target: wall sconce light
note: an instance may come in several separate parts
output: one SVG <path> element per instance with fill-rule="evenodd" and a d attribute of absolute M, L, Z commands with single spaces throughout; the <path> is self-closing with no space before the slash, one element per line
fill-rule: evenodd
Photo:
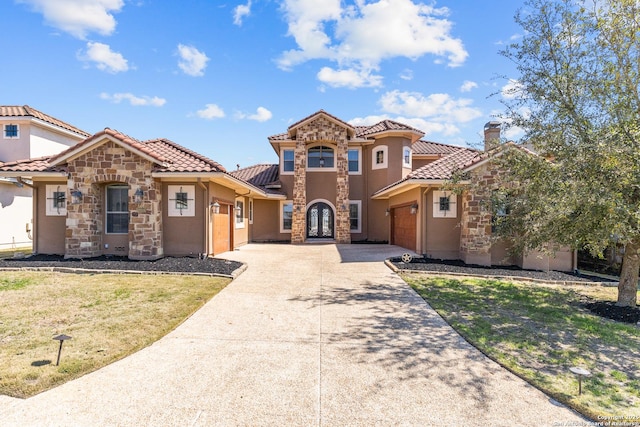
<path fill-rule="evenodd" d="M 385 216 L 389 216 L 390 214 L 390 210 L 388 207 L 385 211 Z"/>
<path fill-rule="evenodd" d="M 322 156 L 319 160 L 319 163 L 320 167 L 324 167 L 325 165 L 325 160 Z"/>
<path fill-rule="evenodd" d="M 215 214 L 219 214 L 220 212 L 220 205 L 216 199 L 215 202 L 210 205 L 213 209 L 213 213 Z"/>
<path fill-rule="evenodd" d="M 139 203 L 142 202 L 143 192 L 144 191 L 140 188 L 138 188 L 134 194 L 134 201 L 135 203 Z"/>
<path fill-rule="evenodd" d="M 410 209 L 411 214 L 416 214 L 418 209 L 418 205 L 417 203 L 413 203 L 415 204 L 411 205 L 411 211 Z"/>
<path fill-rule="evenodd" d="M 80 190 L 76 189 L 71 191 L 71 199 L 72 204 L 78 204 L 82 203 L 82 193 Z"/>

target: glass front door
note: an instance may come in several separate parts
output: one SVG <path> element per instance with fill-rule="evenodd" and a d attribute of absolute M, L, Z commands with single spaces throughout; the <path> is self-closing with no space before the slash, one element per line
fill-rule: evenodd
<path fill-rule="evenodd" d="M 310 206 L 307 212 L 307 238 L 334 238 L 334 216 L 333 211 L 330 206 L 322 202 L 318 202 Z"/>

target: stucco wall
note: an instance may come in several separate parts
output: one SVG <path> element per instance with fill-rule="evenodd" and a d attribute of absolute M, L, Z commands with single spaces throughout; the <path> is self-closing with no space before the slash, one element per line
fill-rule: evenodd
<path fill-rule="evenodd" d="M 0 182 L 0 249 L 12 248 L 16 245 L 21 247 L 30 246 L 32 243 L 26 231 L 26 224 L 31 223 L 32 215 L 32 192 L 31 188 L 24 186 L 20 188 L 10 182 Z"/>
<path fill-rule="evenodd" d="M 35 236 L 34 251 L 43 254 L 50 254 L 65 255 L 66 216 L 46 216 L 46 185 L 58 185 L 66 190 L 67 186 L 67 181 L 61 181 L 59 182 L 34 182 L 36 197 L 35 206 L 36 216 L 34 220 L 34 230 Z"/>
<path fill-rule="evenodd" d="M 426 224 L 424 236 L 424 253 L 429 257 L 440 259 L 458 259 L 460 255 L 459 253 L 460 237 L 460 222 L 462 210 L 462 203 L 460 203 L 460 196 L 457 196 L 457 216 L 454 218 L 434 218 L 434 211 L 433 188 L 426 195 L 426 216 L 425 220 Z"/>
<path fill-rule="evenodd" d="M 164 226 L 163 241 L 165 255 L 170 256 L 184 256 L 195 255 L 206 252 L 205 243 L 206 233 L 204 228 L 206 217 L 206 213 L 204 210 L 204 191 L 196 182 L 166 182 L 162 183 L 162 198 L 165 202 L 162 218 Z M 195 206 L 195 216 L 169 216 L 167 206 L 171 201 L 168 192 L 169 185 L 187 186 L 191 186 L 195 188 L 194 198 Z"/>

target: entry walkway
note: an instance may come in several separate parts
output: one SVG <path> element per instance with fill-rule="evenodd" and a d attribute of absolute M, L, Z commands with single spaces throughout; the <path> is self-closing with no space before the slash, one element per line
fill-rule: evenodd
<path fill-rule="evenodd" d="M 382 259 L 405 252 L 399 247 L 381 245 L 250 245 L 221 256 L 248 263 L 248 269 L 176 330 L 146 349 L 93 373 L 26 400 L 0 398 L 0 423 L 4 426 L 110 426 L 376 426 L 524 426 L 583 425 L 586 421 L 493 363 L 459 337 L 419 296 L 382 263 Z"/>

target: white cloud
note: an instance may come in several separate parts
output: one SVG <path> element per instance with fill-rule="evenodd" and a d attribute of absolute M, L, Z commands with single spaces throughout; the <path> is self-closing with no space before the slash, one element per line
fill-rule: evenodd
<path fill-rule="evenodd" d="M 96 32 L 102 35 L 108 35 L 112 34 L 116 26 L 116 21 L 112 13 L 119 12 L 124 5 L 124 0 L 18 0 L 19 2 L 29 4 L 37 13 L 42 13 L 47 23 L 52 26 L 70 34 L 79 39 L 84 39 L 89 32 Z"/>
<path fill-rule="evenodd" d="M 439 93 L 426 96 L 417 92 L 403 92 L 396 90 L 384 94 L 379 101 L 384 111 L 391 113 L 423 118 L 437 118 L 439 121 L 452 124 L 457 123 L 464 123 L 476 119 L 482 115 L 480 110 L 471 106 L 473 100 L 464 98 L 454 99 L 448 94 Z"/>
<path fill-rule="evenodd" d="M 413 71 L 410 69 L 404 69 L 399 76 L 401 79 L 406 80 L 408 81 L 413 80 Z"/>
<path fill-rule="evenodd" d="M 245 119 L 252 120 L 260 122 L 266 122 L 272 118 L 272 112 L 267 109 L 261 106 L 257 108 L 256 114 L 247 114 L 239 111 L 235 113 L 235 119 Z"/>
<path fill-rule="evenodd" d="M 89 61 L 94 62 L 97 68 L 103 71 L 115 74 L 115 73 L 128 71 L 129 69 L 128 61 L 119 53 L 111 50 L 110 46 L 102 43 L 94 42 L 88 42 L 86 52 L 78 54 L 78 58 L 84 61 Z"/>
<path fill-rule="evenodd" d="M 482 116 L 482 112 L 472 106 L 473 101 L 469 99 L 455 99 L 447 94 L 432 94 L 427 96 L 416 92 L 403 92 L 395 90 L 384 94 L 378 99 L 384 114 L 380 115 L 355 118 L 348 122 L 354 125 L 372 125 L 382 120 L 389 119 L 404 123 L 423 131 L 426 135 L 437 133 L 447 136 L 451 136 L 460 133 L 459 125 L 469 122 Z"/>
<path fill-rule="evenodd" d="M 105 93 L 101 93 L 99 98 L 120 104 L 123 101 L 127 101 L 133 106 L 148 106 L 161 107 L 166 103 L 166 99 L 160 98 L 156 96 L 152 97 L 146 96 L 139 97 L 134 95 L 130 93 L 117 93 L 111 94 Z"/>
<path fill-rule="evenodd" d="M 509 80 L 501 89 L 501 94 L 503 98 L 509 100 L 517 98 L 520 98 L 524 96 L 524 86 L 517 80 L 513 79 L 509 79 Z"/>
<path fill-rule="evenodd" d="M 463 92 L 469 92 L 474 89 L 478 87 L 478 85 L 477 83 L 472 81 L 467 80 L 465 81 L 464 81 L 460 88 L 460 91 Z"/>
<path fill-rule="evenodd" d="M 272 113 L 267 109 L 263 107 L 258 107 L 256 113 L 247 117 L 251 120 L 254 120 L 260 122 L 264 122 L 270 120 L 272 117 Z"/>
<path fill-rule="evenodd" d="M 180 44 L 178 46 L 178 54 L 181 59 L 178 64 L 179 68 L 186 74 L 195 77 L 204 75 L 204 70 L 206 67 L 209 59 L 205 54 L 194 47 Z"/>
<path fill-rule="evenodd" d="M 221 118 L 225 117 L 225 113 L 218 105 L 214 104 L 206 104 L 204 109 L 196 111 L 196 115 L 199 117 L 204 119 L 211 120 L 218 118 Z"/>
<path fill-rule="evenodd" d="M 418 58 L 428 54 L 445 59 L 450 67 L 462 65 L 468 55 L 460 39 L 451 36 L 452 22 L 447 19 L 448 10 L 418 3 L 408 0 L 381 0 L 369 3 L 359 0 L 353 5 L 342 7 L 340 0 L 328 0 L 321 2 L 313 0 L 284 0 L 283 8 L 288 26 L 288 34 L 296 40 L 297 48 L 282 53 L 278 61 L 279 67 L 286 70 L 311 59 L 324 59 L 336 62 L 341 71 L 353 68 L 357 73 L 363 70 L 377 70 L 383 60 L 398 57 Z M 364 78 L 363 85 L 370 85 L 370 81 Z"/>
<path fill-rule="evenodd" d="M 247 4 L 245 5 L 242 4 L 235 7 L 234 10 L 234 24 L 240 26 L 242 25 L 242 20 L 243 22 L 244 17 L 250 16 L 251 12 L 251 0 L 248 0 Z"/>
<path fill-rule="evenodd" d="M 324 67 L 318 72 L 317 76 L 318 80 L 333 87 L 345 87 L 349 88 L 368 87 L 378 87 L 382 85 L 382 76 L 371 74 L 373 70 L 363 70 L 349 69 L 335 70 L 329 67 Z"/>

